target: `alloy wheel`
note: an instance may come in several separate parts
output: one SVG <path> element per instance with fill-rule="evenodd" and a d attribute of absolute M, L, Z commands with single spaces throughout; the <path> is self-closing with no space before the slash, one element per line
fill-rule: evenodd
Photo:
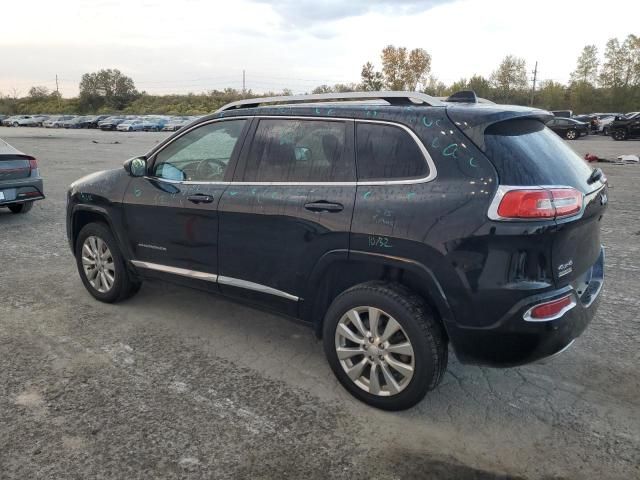
<path fill-rule="evenodd" d="M 415 366 L 415 354 L 408 336 L 400 324 L 391 316 L 378 308 L 367 306 L 351 308 L 339 321 L 335 333 L 335 349 L 340 364 L 347 375 L 359 388 L 371 394 L 379 396 L 390 396 L 398 394 L 407 387 L 413 377 Z"/>
<path fill-rule="evenodd" d="M 110 291 L 114 284 L 116 276 L 114 260 L 111 252 L 107 244 L 100 238 L 96 236 L 90 236 L 85 239 L 82 249 L 82 262 L 84 273 L 88 281 L 94 289 L 101 293 L 106 293 Z"/>

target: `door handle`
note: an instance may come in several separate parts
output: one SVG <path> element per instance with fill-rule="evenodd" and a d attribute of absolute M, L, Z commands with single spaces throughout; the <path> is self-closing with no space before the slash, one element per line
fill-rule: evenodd
<path fill-rule="evenodd" d="M 311 202 L 304 205 L 305 209 L 315 212 L 339 212 L 343 210 L 343 205 L 338 203 L 334 203 L 322 200 L 324 201 Z"/>
<path fill-rule="evenodd" d="M 186 198 L 191 202 L 196 204 L 205 203 L 212 203 L 214 199 L 213 196 L 204 194 L 197 194 L 189 196 Z"/>

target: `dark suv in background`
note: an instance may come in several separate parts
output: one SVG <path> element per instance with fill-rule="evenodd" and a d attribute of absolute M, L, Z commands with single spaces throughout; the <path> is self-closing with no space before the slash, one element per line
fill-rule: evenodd
<path fill-rule="evenodd" d="M 614 140 L 626 140 L 630 138 L 635 138 L 640 137 L 640 112 L 634 112 L 623 116 L 619 116 L 610 124 L 609 129 L 611 136 Z"/>
<path fill-rule="evenodd" d="M 236 102 L 183 128 L 142 157 L 125 161 L 123 169 L 95 173 L 72 184 L 68 192 L 67 233 L 82 281 L 93 297 L 105 302 L 120 301 L 137 292 L 144 278 L 158 278 L 225 295 L 308 322 L 322 339 L 328 360 L 339 381 L 356 397 L 376 407 L 392 410 L 411 407 L 440 382 L 447 365 L 449 343 L 461 362 L 503 367 L 521 365 L 561 352 L 583 332 L 596 310 L 603 281 L 603 252 L 600 242 L 600 222 L 607 203 L 607 187 L 601 170 L 593 170 L 544 125 L 553 116 L 537 109 L 480 103 L 473 92 L 462 92 L 444 102 L 416 92 L 364 92 L 255 99 Z"/>

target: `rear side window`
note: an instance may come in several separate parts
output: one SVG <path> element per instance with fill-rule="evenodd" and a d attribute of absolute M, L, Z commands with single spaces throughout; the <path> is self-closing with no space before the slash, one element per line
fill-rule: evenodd
<path fill-rule="evenodd" d="M 485 129 L 485 153 L 494 165 L 498 173 L 500 184 L 507 185 L 529 186 L 534 185 L 562 185 L 580 188 L 584 190 L 588 188 L 587 180 L 591 173 L 591 168 L 556 134 L 539 121 L 531 119 L 517 119 L 494 124 Z"/>
<path fill-rule="evenodd" d="M 260 119 L 249 151 L 243 180 L 250 182 L 338 182 L 355 180 L 355 166 L 348 136 L 349 126 L 346 122 L 319 120 L 276 119 Z"/>
<path fill-rule="evenodd" d="M 370 123 L 357 123 L 356 128 L 357 141 L 356 141 L 358 180 L 385 180 L 417 178 L 427 176 L 429 172 L 425 157 L 415 141 L 408 132 L 401 128 L 393 125 Z"/>

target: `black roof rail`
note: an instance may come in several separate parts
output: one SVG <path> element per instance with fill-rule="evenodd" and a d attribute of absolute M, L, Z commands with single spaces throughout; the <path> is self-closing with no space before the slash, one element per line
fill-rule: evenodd
<path fill-rule="evenodd" d="M 408 105 L 425 104 L 429 106 L 445 106 L 440 100 L 425 93 L 404 91 L 374 91 L 370 92 L 355 92 L 333 93 L 302 95 L 284 96 L 264 97 L 241 100 L 229 103 L 225 105 L 216 111 L 217 113 L 240 108 L 254 108 L 264 104 L 287 103 L 303 103 L 318 102 L 336 100 L 382 100 L 386 101 L 391 105 Z"/>

